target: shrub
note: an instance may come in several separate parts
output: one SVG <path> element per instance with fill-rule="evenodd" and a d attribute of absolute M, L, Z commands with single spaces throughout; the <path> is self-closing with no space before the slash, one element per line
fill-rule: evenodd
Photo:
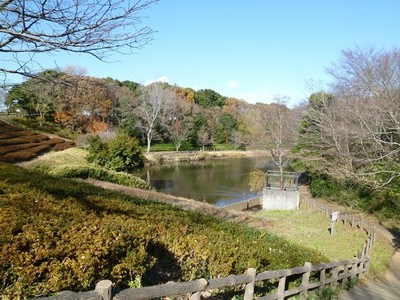
<path fill-rule="evenodd" d="M 48 145 L 44 144 L 39 144 L 33 147 L 28 149 L 29 152 L 32 152 L 37 154 L 38 155 L 50 150 L 50 147 Z"/>
<path fill-rule="evenodd" d="M 25 135 L 20 138 L 26 141 L 32 143 L 37 143 L 51 139 L 49 137 L 41 134 L 33 134 L 29 135 Z"/>
<path fill-rule="evenodd" d="M 25 139 L 19 137 L 15 138 L 11 137 L 12 138 L 5 138 L 0 140 L 0 145 L 2 146 L 15 145 L 19 144 L 28 143 Z"/>
<path fill-rule="evenodd" d="M 251 193 L 252 192 L 255 192 L 260 193 L 265 188 L 266 182 L 266 175 L 264 171 L 260 170 L 256 170 L 251 172 L 250 173 L 249 185 Z"/>
<path fill-rule="evenodd" d="M 53 147 L 53 150 L 56 151 L 60 151 L 65 150 L 74 146 L 76 144 L 72 141 L 65 141 L 65 142 L 57 144 Z"/>
<path fill-rule="evenodd" d="M 114 171 L 121 172 L 130 172 L 138 170 L 144 166 L 144 157 L 140 149 L 138 141 L 136 139 L 132 138 L 125 134 L 119 134 L 114 138 L 109 139 L 103 143 L 98 135 L 89 139 L 89 143 L 88 152 L 89 150 L 88 160 Z"/>
<path fill-rule="evenodd" d="M 7 153 L 1 160 L 5 162 L 18 162 L 23 161 L 30 160 L 37 157 L 37 154 L 33 152 L 23 151 L 19 151 L 17 152 Z"/>
<path fill-rule="evenodd" d="M 99 167 L 89 166 L 75 166 L 62 166 L 56 167 L 51 169 L 44 167 L 44 171 L 49 174 L 62 177 L 69 178 L 91 178 L 105 181 L 114 183 L 138 188 L 145 189 L 147 186 L 146 182 L 138 177 L 134 176 L 130 174 L 103 169 Z"/>
<path fill-rule="evenodd" d="M 19 144 L 4 146 L 0 146 L 0 154 L 5 154 L 9 153 L 16 152 L 32 148 L 37 146 L 39 144 L 31 143 L 27 143 L 23 144 Z"/>

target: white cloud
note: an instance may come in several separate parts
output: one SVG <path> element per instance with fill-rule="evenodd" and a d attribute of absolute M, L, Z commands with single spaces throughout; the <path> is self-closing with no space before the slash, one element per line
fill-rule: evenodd
<path fill-rule="evenodd" d="M 156 82 L 162 82 L 169 83 L 169 81 L 167 77 L 166 76 L 162 76 L 156 79 L 146 81 L 144 84 L 146 86 Z"/>
<path fill-rule="evenodd" d="M 239 83 L 237 81 L 233 80 L 229 80 L 227 84 L 227 87 L 230 89 L 235 89 L 239 87 Z"/>

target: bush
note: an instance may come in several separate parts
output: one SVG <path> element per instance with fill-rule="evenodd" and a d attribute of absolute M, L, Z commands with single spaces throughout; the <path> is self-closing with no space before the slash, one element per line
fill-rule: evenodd
<path fill-rule="evenodd" d="M 29 142 L 25 140 L 27 139 L 19 138 L 21 137 L 14 138 L 10 135 L 6 135 L 10 138 L 5 137 L 2 139 L 0 139 L 0 146 L 4 146 L 15 145 L 20 144 L 27 143 Z"/>
<path fill-rule="evenodd" d="M 100 136 L 95 136 L 88 139 L 89 145 L 88 149 L 89 153 L 88 158 L 87 156 L 88 161 L 96 163 L 99 165 L 114 171 L 121 172 L 132 172 L 141 169 L 144 165 L 144 157 L 139 147 L 139 143 L 136 139 L 132 138 L 125 134 L 118 134 L 115 138 L 111 138 L 105 142 L 101 141 Z"/>
<path fill-rule="evenodd" d="M 256 170 L 251 172 L 250 173 L 249 185 L 251 193 L 252 192 L 255 192 L 260 193 L 265 188 L 266 182 L 266 175 L 264 171 L 260 170 Z"/>
<path fill-rule="evenodd" d="M 23 161 L 30 160 L 37 157 L 37 154 L 33 152 L 23 151 L 17 151 L 19 152 L 8 153 L 5 155 L 4 156 L 1 160 L 5 162 L 10 162 L 10 163 L 14 162 L 18 162 Z"/>
<path fill-rule="evenodd" d="M 46 173 L 57 176 L 68 178 L 91 178 L 114 183 L 143 189 L 147 188 L 146 182 L 138 177 L 134 176 L 130 174 L 103 169 L 99 167 L 85 166 L 60 166 L 47 171 Z"/>
<path fill-rule="evenodd" d="M 41 134 L 32 134 L 32 133 L 29 135 L 25 135 L 20 138 L 30 143 L 37 143 L 51 139 L 49 137 Z"/>
<path fill-rule="evenodd" d="M 62 143 L 56 144 L 53 148 L 54 151 L 60 151 L 65 150 L 74 146 L 76 144 L 72 141 L 65 141 Z"/>

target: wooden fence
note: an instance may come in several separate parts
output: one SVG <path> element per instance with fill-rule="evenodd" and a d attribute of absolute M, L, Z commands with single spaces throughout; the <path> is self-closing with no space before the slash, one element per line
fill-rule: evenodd
<path fill-rule="evenodd" d="M 376 239 L 376 229 L 374 224 L 365 219 L 362 215 L 349 212 L 337 212 L 338 216 L 338 221 L 342 221 L 344 225 L 348 225 L 352 227 L 356 227 L 360 229 L 365 231 L 367 235 L 366 241 L 362 248 L 358 252 L 357 257 L 360 258 L 368 255 Z M 332 208 L 321 203 L 314 199 L 303 199 L 301 202 L 301 207 L 315 210 L 323 214 L 327 217 L 331 218 L 334 211 Z"/>
<path fill-rule="evenodd" d="M 335 287 L 339 284 L 344 285 L 353 279 L 360 278 L 369 270 L 370 262 L 369 253 L 375 240 L 375 229 L 373 225 L 354 214 L 340 213 L 337 219 L 348 225 L 365 230 L 367 234 L 366 242 L 353 259 L 328 263 L 321 263 L 316 265 L 306 262 L 304 266 L 289 269 L 265 271 L 257 274 L 256 270 L 252 268 L 248 269 L 246 273 L 241 275 L 231 275 L 225 278 L 205 279 L 204 278 L 188 282 L 169 282 L 165 284 L 154 286 L 121 290 L 112 290 L 112 281 L 104 280 L 98 282 L 94 291 L 76 293 L 68 291 L 62 292 L 56 296 L 41 299 L 62 300 L 73 299 L 130 300 L 149 299 L 176 296 L 183 296 L 187 299 L 196 300 L 202 299 L 203 292 L 216 291 L 230 287 L 241 293 L 245 300 L 255 299 L 266 300 L 282 300 L 289 296 L 300 295 L 306 296 L 311 290 L 322 290 L 327 286 Z M 327 217 L 332 215 L 332 209 L 312 199 L 302 201 L 302 207 L 313 209 L 325 214 Z M 262 288 L 268 285 L 268 289 Z"/>

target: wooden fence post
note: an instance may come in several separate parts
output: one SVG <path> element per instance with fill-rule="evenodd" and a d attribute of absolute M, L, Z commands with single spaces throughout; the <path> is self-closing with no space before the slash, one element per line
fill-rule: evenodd
<path fill-rule="evenodd" d="M 306 297 L 308 293 L 309 284 L 310 274 L 311 276 L 312 263 L 308 262 L 307 262 L 303 265 L 305 266 L 307 270 L 302 276 L 301 288 L 304 290 L 301 293 L 301 295 Z"/>
<path fill-rule="evenodd" d="M 276 299 L 280 300 L 284 300 L 284 293 L 286 289 L 286 276 L 282 276 L 284 277 L 280 277 L 279 280 L 277 292 L 277 297 Z"/>
<path fill-rule="evenodd" d="M 359 259 L 354 259 L 354 261 L 352 265 L 351 272 L 352 273 L 351 277 L 352 279 L 356 277 L 357 275 L 357 268 Z"/>
<path fill-rule="evenodd" d="M 111 300 L 112 282 L 109 280 L 100 280 L 96 285 L 95 290 L 102 298 L 102 300 Z"/>
<path fill-rule="evenodd" d="M 190 300 L 201 300 L 201 291 L 199 291 L 197 292 L 192 294 L 190 298 Z M 198 282 L 200 282 L 202 286 L 207 286 L 208 283 L 206 279 L 202 278 L 198 280 L 200 281 Z"/>
<path fill-rule="evenodd" d="M 246 273 L 246 274 L 251 276 L 252 277 L 252 281 L 250 283 L 246 284 L 245 289 L 244 300 L 252 300 L 254 296 L 255 279 L 256 275 L 256 269 L 252 268 L 249 268 Z"/>
<path fill-rule="evenodd" d="M 344 265 L 344 269 L 343 273 L 346 277 L 343 278 L 342 282 L 342 286 L 345 286 L 348 281 L 349 273 L 349 264 L 345 264 L 347 265 Z"/>
<path fill-rule="evenodd" d="M 332 283 L 332 287 L 335 288 L 337 287 L 338 280 L 339 266 L 337 266 L 333 268 L 332 277 L 333 281 Z"/>
<path fill-rule="evenodd" d="M 321 291 L 322 292 L 325 286 L 326 276 L 326 270 L 325 268 L 320 271 L 320 276 L 319 280 L 320 282 L 319 291 Z"/>

